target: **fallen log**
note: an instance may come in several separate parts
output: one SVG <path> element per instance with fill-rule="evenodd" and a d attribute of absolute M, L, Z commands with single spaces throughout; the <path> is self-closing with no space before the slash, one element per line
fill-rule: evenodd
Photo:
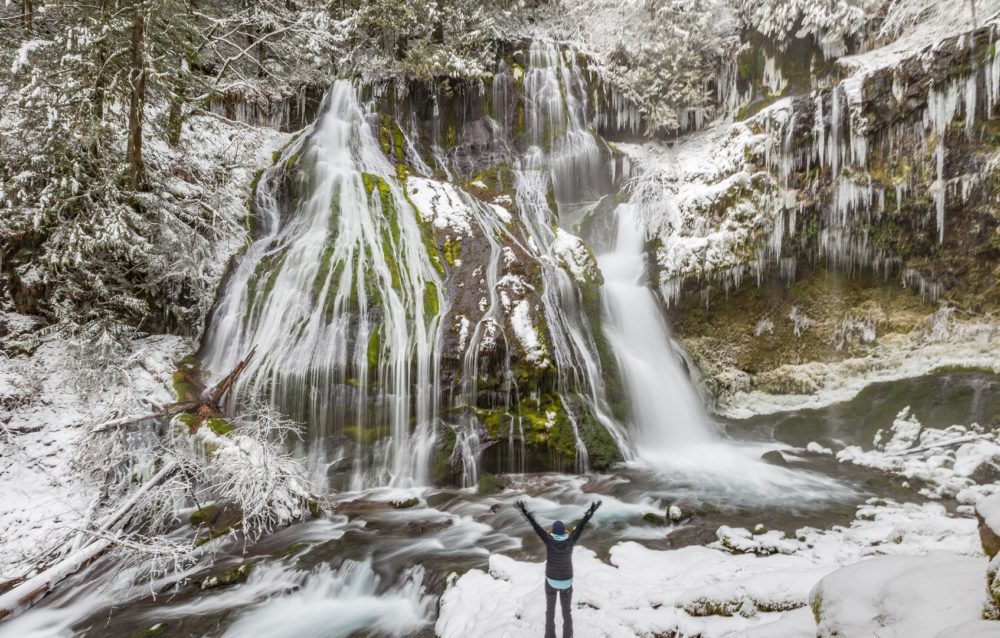
<path fill-rule="evenodd" d="M 141 415 L 123 417 L 105 422 L 96 426 L 92 432 L 103 432 L 147 420 L 171 416 L 184 412 L 192 412 L 201 407 L 204 403 L 200 401 L 190 401 L 171 404 L 157 411 Z"/>
<path fill-rule="evenodd" d="M 40 597 L 53 589 L 60 582 L 88 564 L 98 557 L 114 544 L 113 538 L 101 538 L 73 552 L 65 558 L 34 576 L 27 579 L 9 591 L 0 596 L 0 620 L 13 616 L 27 608 Z M 168 478 L 179 469 L 179 463 L 171 462 L 166 465 L 138 489 L 131 497 L 104 520 L 95 533 L 104 536 L 117 534 L 127 522 L 132 510 L 140 499 L 154 487 Z"/>

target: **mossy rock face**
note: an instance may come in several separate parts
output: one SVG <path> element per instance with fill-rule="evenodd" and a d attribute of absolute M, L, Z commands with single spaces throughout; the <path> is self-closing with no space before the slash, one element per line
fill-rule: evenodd
<path fill-rule="evenodd" d="M 205 525 L 211 525 L 217 518 L 220 511 L 220 507 L 213 503 L 196 510 L 190 515 L 189 520 L 191 525 L 197 527 Z"/>
<path fill-rule="evenodd" d="M 187 356 L 178 363 L 178 369 L 172 374 L 172 383 L 178 402 L 196 401 L 200 399 L 199 385 L 203 386 L 202 380 L 203 374 L 200 361 L 196 355 L 192 354 Z"/>
<path fill-rule="evenodd" d="M 643 516 L 643 520 L 647 523 L 654 525 L 664 525 L 666 521 L 665 517 L 658 515 L 654 513 L 647 513 Z"/>
<path fill-rule="evenodd" d="M 849 276 L 824 269 L 811 269 L 804 272 L 791 285 L 779 279 L 765 281 L 763 285 L 748 284 L 724 297 L 713 298 L 707 307 L 698 296 L 683 296 L 670 313 L 675 334 L 714 392 L 756 389 L 777 394 L 814 392 L 814 380 L 801 376 L 789 377 L 781 367 L 814 362 L 830 363 L 866 356 L 885 334 L 906 334 L 924 327 L 927 317 L 936 308 L 913 291 L 904 289 L 871 275 Z M 861 329 L 852 326 L 869 326 L 871 334 L 862 334 Z"/>
<path fill-rule="evenodd" d="M 237 505 L 230 503 L 219 504 L 214 503 L 204 505 L 190 515 L 189 520 L 192 526 L 208 529 L 213 538 L 218 535 L 217 532 L 227 532 L 231 528 L 237 526 L 243 520 L 243 513 Z"/>
<path fill-rule="evenodd" d="M 527 471 L 565 470 L 574 468 L 577 461 L 577 443 L 573 428 L 574 419 L 581 441 L 586 449 L 591 469 L 602 470 L 623 459 L 612 436 L 585 406 L 582 400 L 551 393 L 522 399 L 511 409 L 478 410 L 477 416 L 491 439 L 503 442 L 514 436 L 516 448 L 524 441 Z M 502 460 L 509 452 L 505 443 L 501 443 L 491 448 L 486 458 L 491 467 L 504 468 Z M 572 416 L 567 410 L 567 403 L 572 411 Z"/>

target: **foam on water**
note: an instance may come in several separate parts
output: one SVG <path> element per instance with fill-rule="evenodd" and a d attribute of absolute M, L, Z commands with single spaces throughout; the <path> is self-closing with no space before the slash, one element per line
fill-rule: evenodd
<path fill-rule="evenodd" d="M 363 629 L 386 636 L 408 636 L 431 622 L 435 598 L 425 593 L 423 585 L 424 569 L 418 566 L 404 571 L 400 582 L 382 590 L 381 577 L 374 572 L 370 561 L 358 562 L 348 560 L 337 570 L 324 564 L 309 572 L 296 572 L 262 569 L 263 576 L 289 582 L 293 591 L 258 604 L 238 617 L 223 636 L 231 637 L 256 635 L 274 638 L 309 636 L 332 638 L 347 637 Z"/>

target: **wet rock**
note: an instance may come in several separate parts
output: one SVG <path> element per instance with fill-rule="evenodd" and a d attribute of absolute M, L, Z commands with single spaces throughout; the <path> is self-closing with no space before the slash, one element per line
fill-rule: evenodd
<path fill-rule="evenodd" d="M 486 472 L 485 472 L 480 475 L 478 485 L 478 492 L 481 494 L 495 494 L 500 492 L 504 488 L 496 481 L 496 475 Z"/>
<path fill-rule="evenodd" d="M 986 461 L 979 465 L 969 477 L 974 482 L 981 485 L 1000 482 L 1000 465 L 997 458 Z"/>
<path fill-rule="evenodd" d="M 655 525 L 661 525 L 665 524 L 665 519 L 664 517 L 654 513 L 647 513 L 643 516 L 643 520 L 648 523 Z"/>
<path fill-rule="evenodd" d="M 763 454 L 761 457 L 762 460 L 770 464 L 783 467 L 789 465 L 783 454 L 777 450 L 773 450 Z"/>
<path fill-rule="evenodd" d="M 430 495 L 426 499 L 427 506 L 431 508 L 440 509 L 440 506 L 444 505 L 452 501 L 456 497 L 452 494 L 444 492 Z"/>
<path fill-rule="evenodd" d="M 419 504 L 419 499 L 415 497 L 407 497 L 409 498 L 395 499 L 390 501 L 391 506 L 397 509 L 409 509 L 414 507 Z"/>
<path fill-rule="evenodd" d="M 254 564 L 253 562 L 246 562 L 210 574 L 200 581 L 200 587 L 202 590 L 218 588 L 240 583 L 245 582 L 249 576 Z"/>

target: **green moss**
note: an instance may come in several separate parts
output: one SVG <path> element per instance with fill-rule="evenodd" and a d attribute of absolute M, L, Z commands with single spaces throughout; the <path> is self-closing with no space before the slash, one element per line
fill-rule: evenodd
<path fill-rule="evenodd" d="M 457 241 L 454 241 L 449 237 L 445 239 L 443 251 L 444 260 L 451 266 L 454 267 L 456 263 L 460 258 L 461 250 L 461 243 Z"/>
<path fill-rule="evenodd" d="M 367 357 L 368 367 L 370 371 L 375 370 L 378 366 L 381 353 L 381 333 L 382 327 L 378 326 L 369 337 L 367 345 Z"/>
<path fill-rule="evenodd" d="M 432 478 L 437 482 L 444 482 L 452 477 L 453 471 L 451 464 L 451 459 L 453 455 L 457 439 L 454 428 L 446 426 L 440 429 L 437 446 L 432 464 Z"/>
<path fill-rule="evenodd" d="M 430 325 L 439 312 L 439 302 L 437 285 L 432 282 L 428 282 L 425 288 L 423 298 L 424 321 L 426 325 Z"/>
<path fill-rule="evenodd" d="M 150 638 L 154 636 L 159 636 L 164 635 L 164 631 L 167 629 L 167 625 L 161 622 L 139 631 L 133 634 L 133 638 Z"/>
<path fill-rule="evenodd" d="M 189 428 L 189 429 L 193 431 L 200 427 L 201 423 L 201 419 L 196 414 L 190 413 L 182 413 L 177 416 L 177 422 Z"/>
<path fill-rule="evenodd" d="M 205 526 L 211 526 L 212 522 L 218 517 L 219 511 L 219 506 L 216 504 L 208 504 L 197 510 L 192 513 L 189 518 L 191 525 L 196 527 Z"/>
<path fill-rule="evenodd" d="M 253 569 L 254 561 L 238 564 L 232 567 L 207 575 L 201 582 L 200 588 L 203 590 L 224 587 L 245 582 Z"/>
<path fill-rule="evenodd" d="M 598 356 L 605 388 L 605 395 L 614 416 L 617 420 L 624 422 L 630 418 L 628 403 L 628 397 L 624 387 L 614 350 L 604 330 L 602 320 L 603 314 L 601 305 L 600 284 L 593 282 L 589 282 L 581 285 L 581 291 L 584 314 L 590 325 L 591 334 Z"/>
<path fill-rule="evenodd" d="M 344 427 L 344 435 L 353 439 L 363 445 L 370 445 L 376 442 L 384 436 L 383 432 L 375 426 L 349 425 Z"/>
<path fill-rule="evenodd" d="M 503 488 L 498 483 L 495 475 L 487 472 L 482 472 L 479 478 L 478 485 L 478 493 L 487 495 L 499 493 Z"/>
<path fill-rule="evenodd" d="M 336 249 L 336 244 L 331 241 L 325 246 L 317 273 L 312 285 L 311 294 L 313 303 L 317 302 L 329 277 L 332 265 L 332 259 Z M 332 284 L 336 285 L 335 280 Z"/>
<path fill-rule="evenodd" d="M 227 420 L 218 416 L 214 416 L 214 417 L 207 419 L 204 424 L 217 434 L 221 436 L 226 435 L 233 431 L 234 429 L 233 425 Z"/>

